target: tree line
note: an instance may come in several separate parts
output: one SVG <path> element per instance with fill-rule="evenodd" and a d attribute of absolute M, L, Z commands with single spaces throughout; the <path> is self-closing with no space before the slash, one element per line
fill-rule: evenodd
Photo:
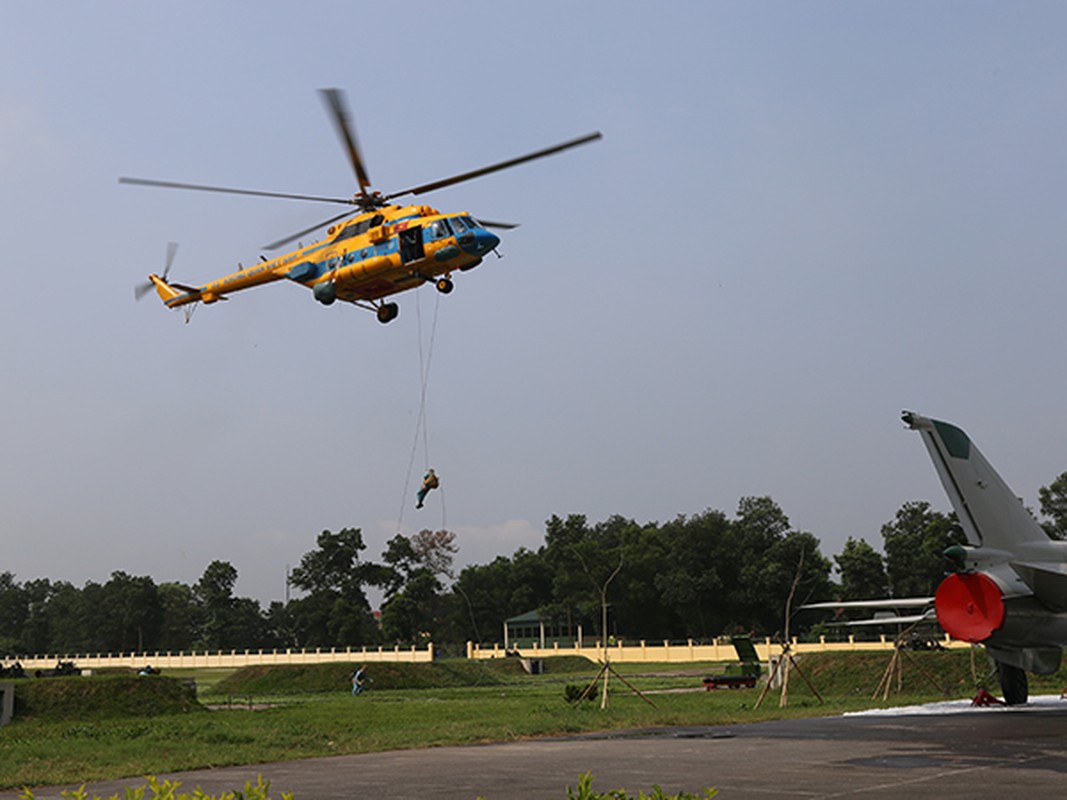
<path fill-rule="evenodd" d="M 458 651 L 466 641 L 501 642 L 504 619 L 537 609 L 544 618 L 597 635 L 602 634 L 602 601 L 607 601 L 607 634 L 631 640 L 704 639 L 740 631 L 769 637 L 784 630 L 787 602 L 794 611 L 790 632 L 801 633 L 817 620 L 794 610 L 804 602 L 932 595 L 943 576 L 942 551 L 965 540 L 956 516 L 933 510 L 926 501 L 907 501 L 881 529 L 882 553 L 862 538 L 849 537 L 840 553 L 826 558 L 814 534 L 793 529 L 786 514 L 769 496 L 742 498 L 733 517 L 714 509 L 664 522 L 639 523 L 616 515 L 592 525 L 584 515 L 553 516 L 546 522 L 544 541 L 536 550 L 525 548 L 455 572 L 453 562 L 458 549 L 452 532 L 427 530 L 391 538 L 377 562 L 365 557 L 366 545 L 358 527 L 322 532 L 289 577 L 298 597 L 264 607 L 255 599 L 233 596 L 238 570 L 227 561 L 212 561 L 192 586 L 114 571 L 105 583 L 89 581 L 83 586 L 40 578 L 19 583 L 11 572 L 0 572 L 0 656 L 37 653 L 156 652 L 368 646 L 434 642 L 439 649 Z M 1044 528 L 1055 538 L 1067 538 L 1067 471 L 1039 492 Z M 373 612 L 367 596 L 371 588 L 384 595 L 379 616 Z"/>

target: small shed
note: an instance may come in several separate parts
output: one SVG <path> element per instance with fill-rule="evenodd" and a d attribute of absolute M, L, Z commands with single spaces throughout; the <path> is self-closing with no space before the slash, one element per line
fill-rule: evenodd
<path fill-rule="evenodd" d="M 564 646 L 572 646 L 576 643 L 580 644 L 582 639 L 582 630 L 581 625 L 572 626 L 543 616 L 539 611 L 535 610 L 504 620 L 504 641 L 505 649 L 520 648 L 550 648 L 557 644 Z"/>

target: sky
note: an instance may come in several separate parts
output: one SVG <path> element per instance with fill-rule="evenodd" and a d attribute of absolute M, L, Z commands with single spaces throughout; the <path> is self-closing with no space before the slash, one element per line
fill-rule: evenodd
<path fill-rule="evenodd" d="M 7 3 L 0 12 L 0 376 L 0 568 L 20 580 L 106 581 L 113 570 L 192 584 L 216 558 L 238 568 L 237 595 L 282 600 L 286 575 L 324 530 L 360 528 L 374 561 L 393 535 L 444 527 L 456 533 L 458 567 L 539 546 L 551 515 L 658 522 L 715 508 L 733 516 L 741 497 L 768 495 L 832 557 L 851 535 L 881 547 L 880 527 L 908 500 L 950 510 L 919 437 L 899 422 L 903 408 L 959 424 L 1028 505 L 1067 467 L 1062 325 L 1067 199 L 1067 6 L 1057 2 L 586 2 L 492 3 L 234 2 Z M 400 317 L 384 327 L 370 313 L 342 303 L 324 308 L 297 284 L 262 286 L 196 311 L 189 323 L 150 296 L 135 304 L 132 287 L 163 266 L 168 241 L 180 243 L 171 279 L 200 284 L 258 260 L 263 245 L 337 213 L 337 206 L 119 185 L 119 175 L 343 198 L 357 183 L 316 90 L 330 86 L 346 91 L 373 188 L 390 193 L 601 130 L 603 141 L 425 196 L 436 208 L 520 223 L 479 269 L 459 275 L 447 298 L 428 287 L 398 296 Z M 416 512 L 413 493 L 427 465 L 439 472 L 442 487 Z"/>

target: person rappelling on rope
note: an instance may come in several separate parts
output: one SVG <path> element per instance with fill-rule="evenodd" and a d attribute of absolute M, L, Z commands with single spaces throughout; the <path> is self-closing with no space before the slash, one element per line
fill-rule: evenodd
<path fill-rule="evenodd" d="M 422 509 L 426 495 L 433 489 L 438 488 L 439 484 L 439 479 L 431 467 L 425 475 L 420 489 L 417 493 L 417 500 L 416 509 Z"/>

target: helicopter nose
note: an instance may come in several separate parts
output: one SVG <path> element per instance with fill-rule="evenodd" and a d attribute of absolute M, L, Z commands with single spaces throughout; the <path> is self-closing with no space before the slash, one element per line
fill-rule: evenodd
<path fill-rule="evenodd" d="M 482 228 L 479 228 L 473 231 L 470 231 L 459 237 L 457 241 L 465 252 L 472 255 L 483 256 L 490 252 L 498 246 L 501 240 L 494 234 Z"/>

